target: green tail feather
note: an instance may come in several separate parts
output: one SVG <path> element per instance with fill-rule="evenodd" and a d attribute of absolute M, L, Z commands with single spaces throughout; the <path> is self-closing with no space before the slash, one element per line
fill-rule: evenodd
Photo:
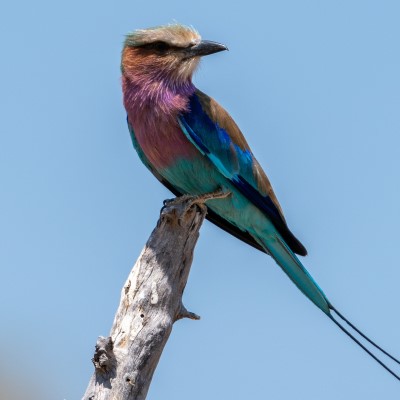
<path fill-rule="evenodd" d="M 312 302 L 326 314 L 330 316 L 330 304 L 327 298 L 321 289 L 308 272 L 294 253 L 290 249 L 279 235 L 278 233 L 274 238 L 263 239 L 258 238 L 258 240 L 263 247 L 265 247 L 268 252 L 277 263 L 295 284 Z"/>

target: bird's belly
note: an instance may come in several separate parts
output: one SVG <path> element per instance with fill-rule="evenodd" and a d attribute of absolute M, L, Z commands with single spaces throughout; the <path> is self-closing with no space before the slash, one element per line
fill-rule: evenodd
<path fill-rule="evenodd" d="M 232 194 L 226 198 L 207 201 L 207 206 L 216 213 L 242 230 L 251 232 L 254 230 L 273 230 L 273 226 L 261 211 L 255 206 L 232 185 L 230 181 L 223 176 L 208 159 L 198 151 L 196 157 L 189 160 L 183 158 L 177 161 L 171 166 L 160 171 L 160 174 L 182 193 L 194 195 L 199 195 L 212 192 L 221 189 Z"/>
<path fill-rule="evenodd" d="M 146 126 L 134 126 L 135 137 L 141 149 L 153 168 L 165 179 L 182 193 L 195 195 L 207 193 L 229 186 L 229 181 L 217 171 L 214 165 L 194 147 L 177 125 L 162 123 L 152 124 L 160 128 L 156 130 Z"/>
<path fill-rule="evenodd" d="M 219 189 L 227 190 L 232 194 L 225 199 L 211 200 L 207 202 L 208 207 L 225 219 L 244 231 L 248 231 L 260 224 L 265 228 L 265 224 L 269 225 L 265 215 L 234 187 L 229 180 L 224 177 L 211 162 L 208 158 L 202 155 L 185 136 L 178 126 L 164 125 L 154 125 L 163 127 L 158 130 L 143 129 L 134 126 L 135 137 L 146 157 L 156 171 L 182 194 L 200 195 L 213 192 Z"/>
<path fill-rule="evenodd" d="M 165 123 L 153 121 L 152 124 L 142 126 L 133 124 L 136 140 L 150 163 L 158 170 L 162 170 L 172 165 L 179 159 L 190 159 L 196 156 L 198 151 L 194 147 L 188 140 L 175 122 Z"/>

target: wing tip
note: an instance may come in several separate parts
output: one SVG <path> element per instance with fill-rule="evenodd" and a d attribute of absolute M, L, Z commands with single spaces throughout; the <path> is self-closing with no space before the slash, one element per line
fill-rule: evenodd
<path fill-rule="evenodd" d="M 308 254 L 307 250 L 303 244 L 297 239 L 289 229 L 287 229 L 285 233 L 282 235 L 284 240 L 293 252 L 301 256 L 305 256 Z"/>

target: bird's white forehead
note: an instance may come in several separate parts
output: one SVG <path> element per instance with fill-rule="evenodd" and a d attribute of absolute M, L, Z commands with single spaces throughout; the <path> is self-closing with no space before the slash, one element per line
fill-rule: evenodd
<path fill-rule="evenodd" d="M 159 41 L 166 42 L 172 46 L 181 47 L 186 47 L 200 43 L 201 37 L 197 31 L 193 28 L 178 24 L 169 25 L 137 30 L 132 33 L 127 35 L 126 44 L 133 46 L 139 46 Z"/>

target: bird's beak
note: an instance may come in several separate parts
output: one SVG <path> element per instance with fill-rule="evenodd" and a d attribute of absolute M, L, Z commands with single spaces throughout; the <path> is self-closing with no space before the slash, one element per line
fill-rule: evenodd
<path fill-rule="evenodd" d="M 199 57 L 202 56 L 213 54 L 218 52 L 228 50 L 227 46 L 224 45 L 216 42 L 206 40 L 202 40 L 201 42 L 196 45 L 191 47 L 192 48 L 185 49 L 185 58 Z"/>

